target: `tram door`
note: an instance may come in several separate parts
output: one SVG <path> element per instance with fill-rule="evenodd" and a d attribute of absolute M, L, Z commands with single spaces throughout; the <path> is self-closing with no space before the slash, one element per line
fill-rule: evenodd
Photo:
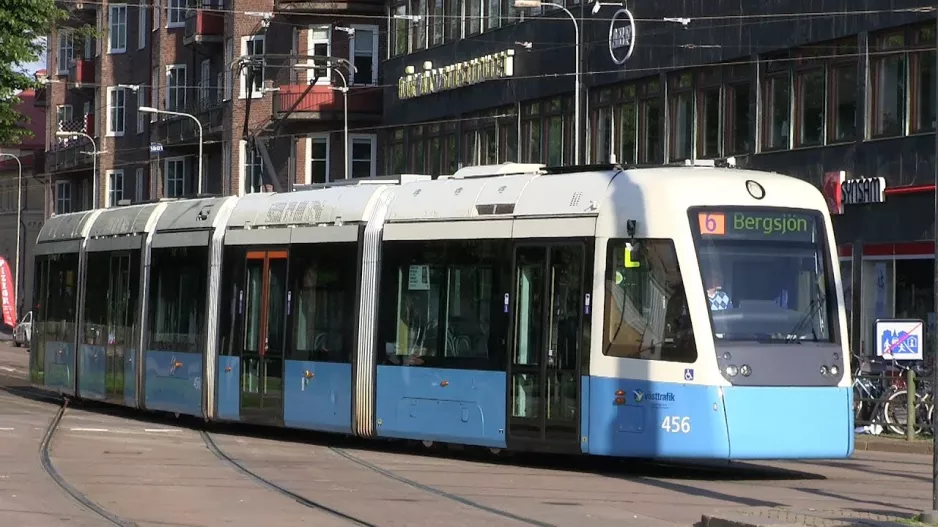
<path fill-rule="evenodd" d="M 137 273 L 132 271 L 131 254 L 117 254 L 110 257 L 109 267 L 106 314 L 106 340 L 101 339 L 105 346 L 106 365 L 105 370 L 105 397 L 107 401 L 123 404 L 133 404 L 133 401 L 125 401 L 125 383 L 131 383 L 132 387 L 136 382 L 136 378 L 125 378 L 128 363 L 132 373 L 135 346 L 134 342 L 135 314 L 136 305 Z M 98 293 L 89 291 L 85 294 L 94 295 Z"/>
<path fill-rule="evenodd" d="M 585 246 L 581 244 L 552 244 L 548 245 L 521 245 L 515 249 L 514 282 L 513 344 L 509 369 L 509 405 L 508 442 L 517 446 L 528 443 L 535 448 L 554 451 L 578 451 L 579 390 L 578 392 L 580 355 L 583 351 Z"/>
<path fill-rule="evenodd" d="M 241 419 L 247 422 L 278 425 L 282 424 L 284 347 L 288 251 L 249 251 L 246 256 L 246 267 L 243 305 L 244 313 L 241 372 Z"/>

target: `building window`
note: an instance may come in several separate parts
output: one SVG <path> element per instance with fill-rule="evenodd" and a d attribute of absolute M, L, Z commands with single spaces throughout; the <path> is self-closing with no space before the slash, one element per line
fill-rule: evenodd
<path fill-rule="evenodd" d="M 533 162 L 540 163 L 542 159 L 542 138 L 541 134 L 542 128 L 542 118 L 540 114 L 540 103 L 536 102 L 522 105 L 521 138 L 520 136 L 521 155 L 524 162 Z"/>
<path fill-rule="evenodd" d="M 506 122 L 501 125 L 501 132 L 505 138 L 501 141 L 507 145 L 507 156 L 500 158 L 499 162 L 512 161 L 543 163 L 556 166 L 572 162 L 573 156 L 573 136 L 572 132 L 573 122 L 569 118 L 573 111 L 572 97 L 556 97 L 551 99 L 522 104 L 521 135 L 519 139 L 512 123 Z M 506 109 L 498 114 L 514 114 L 514 109 Z M 584 161 L 588 154 L 584 153 Z M 594 121 L 597 114 L 593 113 Z"/>
<path fill-rule="evenodd" d="M 936 109 L 935 105 L 936 79 L 936 27 L 933 23 L 916 30 L 914 34 L 915 46 L 918 51 L 912 55 L 912 104 L 914 115 L 912 126 L 912 132 L 924 132 L 936 130 Z"/>
<path fill-rule="evenodd" d="M 120 136 L 124 135 L 126 118 L 126 90 L 122 88 L 108 87 L 107 92 L 107 135 Z"/>
<path fill-rule="evenodd" d="M 605 88 L 599 90 L 595 105 L 595 110 L 590 120 L 593 131 L 591 135 L 591 155 L 593 163 L 606 163 L 610 161 L 610 154 L 613 153 L 614 135 L 615 128 L 614 123 L 612 101 L 613 88 Z"/>
<path fill-rule="evenodd" d="M 355 30 L 352 39 L 351 47 L 352 51 L 351 61 L 355 67 L 351 74 L 351 84 L 377 84 L 378 78 L 378 26 L 353 26 Z"/>
<path fill-rule="evenodd" d="M 134 186 L 135 193 L 135 202 L 139 203 L 144 201 L 145 177 L 145 168 L 136 168 L 135 187 Z"/>
<path fill-rule="evenodd" d="M 231 179 L 232 171 L 232 143 L 227 141 L 222 144 L 222 181 L 221 185 L 223 194 L 227 193 Z"/>
<path fill-rule="evenodd" d="M 181 157 L 169 158 L 165 160 L 164 191 L 163 193 L 166 198 L 173 198 L 183 197 L 188 193 L 189 185 L 189 164 L 186 158 Z"/>
<path fill-rule="evenodd" d="M 447 41 L 453 41 L 463 38 L 463 20 L 462 15 L 463 3 L 471 0 L 444 0 L 444 15 L 446 19 L 446 25 L 444 39 Z"/>
<path fill-rule="evenodd" d="M 858 109 L 858 100 L 857 96 L 859 81 L 857 64 L 855 58 L 852 63 L 833 64 L 830 69 L 830 88 L 831 114 L 829 143 L 849 142 L 856 140 L 856 121 Z"/>
<path fill-rule="evenodd" d="M 691 159 L 693 154 L 694 109 L 693 73 L 688 72 L 669 77 L 669 88 L 668 97 L 669 101 L 670 137 L 670 160 L 675 161 Z"/>
<path fill-rule="evenodd" d="M 751 116 L 752 85 L 749 81 L 730 83 L 726 85 L 726 116 L 725 121 L 726 125 L 725 146 L 724 155 L 734 155 L 745 154 L 752 151 L 752 135 L 750 126 Z"/>
<path fill-rule="evenodd" d="M 396 56 L 403 55 L 409 52 L 408 43 L 409 27 L 410 21 L 405 18 L 407 14 L 406 4 L 398 4 L 392 8 L 391 31 L 392 38 L 391 43 L 391 55 Z"/>
<path fill-rule="evenodd" d="M 636 86 L 632 84 L 620 87 L 616 90 L 615 127 L 617 161 L 622 164 L 633 164 L 637 161 L 638 127 L 638 116 L 636 96 Z"/>
<path fill-rule="evenodd" d="M 225 67 L 225 80 L 224 85 L 223 100 L 230 100 L 232 97 L 233 75 L 232 68 Z M 233 39 L 229 38 L 225 42 L 225 64 L 232 64 L 233 60 Z"/>
<path fill-rule="evenodd" d="M 444 0 L 429 0 L 429 8 L 430 12 L 428 17 L 429 21 L 429 40 L 431 46 L 439 45 L 444 42 L 445 21 L 444 4 Z"/>
<path fill-rule="evenodd" d="M 327 25 L 320 26 L 310 26 L 308 34 L 308 48 L 312 55 L 321 56 L 331 56 L 331 26 Z M 331 69 L 326 61 L 317 61 L 310 59 L 308 64 L 312 66 L 307 72 L 307 83 L 313 83 L 327 85 L 331 83 Z"/>
<path fill-rule="evenodd" d="M 796 131 L 794 143 L 796 147 L 817 146 L 824 144 L 824 130 L 826 118 L 826 73 L 824 64 L 819 62 L 813 55 L 821 53 L 830 53 L 826 50 L 809 52 L 796 59 L 794 76 L 795 82 L 795 127 Z"/>
<path fill-rule="evenodd" d="M 265 53 L 265 35 L 254 35 L 241 38 L 242 55 L 251 55 L 251 65 L 243 69 L 241 75 L 241 98 L 246 98 L 249 93 L 251 98 L 258 98 L 263 96 L 262 90 L 266 73 L 265 60 L 263 56 Z M 248 83 L 248 74 L 249 70 L 253 78 L 249 87 Z"/>
<path fill-rule="evenodd" d="M 107 190 L 108 201 L 106 207 L 112 207 L 117 206 L 124 198 L 124 171 L 119 169 L 120 170 L 109 170 L 106 172 L 108 189 Z"/>
<path fill-rule="evenodd" d="M 906 105 L 907 89 L 908 58 L 903 52 L 887 53 L 892 50 L 900 50 L 905 47 L 907 37 L 902 33 L 885 36 L 875 40 L 870 59 L 872 98 L 871 110 L 872 118 L 872 137 L 887 137 L 905 135 L 907 107 Z"/>
<path fill-rule="evenodd" d="M 308 163 L 306 173 L 306 184 L 312 184 L 326 183 L 331 180 L 330 173 L 330 138 L 327 132 L 323 134 L 312 134 L 308 137 L 307 146 Z"/>
<path fill-rule="evenodd" d="M 70 31 L 62 30 L 58 33 L 57 40 L 57 70 L 58 74 L 68 74 L 71 62 L 74 57 L 74 36 Z"/>
<path fill-rule="evenodd" d="M 122 53 L 126 52 L 127 46 L 127 6 L 122 4 L 119 5 L 111 4 L 108 11 L 109 17 L 109 32 L 108 37 L 109 49 L 109 53 Z"/>
<path fill-rule="evenodd" d="M 57 181 L 55 184 L 55 214 L 66 214 L 72 212 L 72 183 L 69 181 Z"/>
<path fill-rule="evenodd" d="M 167 0 L 167 28 L 183 27 L 185 24 L 186 4 L 186 0 Z"/>
<path fill-rule="evenodd" d="M 464 0 L 466 23 L 466 32 L 467 36 L 481 33 L 483 25 L 484 9 L 486 0 Z"/>
<path fill-rule="evenodd" d="M 147 37 L 147 33 L 146 29 L 148 14 L 147 12 L 148 8 L 142 1 L 137 7 L 138 15 L 138 50 L 142 50 L 146 47 Z"/>
<path fill-rule="evenodd" d="M 411 18 L 412 37 L 411 50 L 416 51 L 424 49 L 428 47 L 428 30 L 429 26 L 428 13 L 428 0 L 411 0 L 411 7 L 409 15 L 416 18 Z"/>
<path fill-rule="evenodd" d="M 185 64 L 175 64 L 168 66 L 166 100 L 166 109 L 172 111 L 185 111 L 187 102 L 186 98 L 187 82 L 187 69 Z"/>
<path fill-rule="evenodd" d="M 350 136 L 349 140 L 351 144 L 348 161 L 350 164 L 350 176 L 353 178 L 367 178 L 376 176 L 376 136 L 371 134 L 355 134 Z"/>
<path fill-rule="evenodd" d="M 245 141 L 241 141 L 241 147 L 243 163 L 242 164 L 242 184 L 244 194 L 262 192 L 263 190 L 263 159 L 256 146 L 250 145 Z"/>
<path fill-rule="evenodd" d="M 658 164 L 663 162 L 664 153 L 663 136 L 663 106 L 660 87 L 660 81 L 654 80 L 645 83 L 639 87 L 640 111 L 639 162 L 646 164 Z"/>
<path fill-rule="evenodd" d="M 60 105 L 56 107 L 57 131 L 72 131 L 65 129 L 65 125 L 73 121 L 73 107 L 70 105 Z"/>
<path fill-rule="evenodd" d="M 722 98 L 722 68 L 714 68 L 701 72 L 698 76 L 698 95 L 696 103 L 697 113 L 697 122 L 696 157 L 707 159 L 721 158 L 722 152 L 721 136 L 723 119 Z"/>
<path fill-rule="evenodd" d="M 762 109 L 763 123 L 762 142 L 764 150 L 775 150 L 789 148 L 791 111 L 791 85 L 789 63 L 785 60 L 777 60 L 767 63 L 765 78 L 762 82 Z"/>
<path fill-rule="evenodd" d="M 385 150 L 386 154 L 386 165 L 387 163 L 386 173 L 390 175 L 404 173 L 406 169 L 404 146 L 404 129 L 399 128 L 390 131 L 387 135 L 387 142 Z M 440 152 L 441 156 L 444 152 Z"/>
<path fill-rule="evenodd" d="M 201 108 L 206 108 L 210 106 L 212 92 L 211 77 L 211 59 L 204 59 L 201 63 L 200 78 L 199 82 L 200 90 L 200 103 Z"/>

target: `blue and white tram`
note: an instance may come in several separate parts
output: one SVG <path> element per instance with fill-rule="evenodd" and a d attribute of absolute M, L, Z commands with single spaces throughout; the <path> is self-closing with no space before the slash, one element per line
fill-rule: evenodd
<path fill-rule="evenodd" d="M 30 370 L 34 384 L 77 397 L 201 417 L 382 438 L 481 446 L 493 449 L 551 451 L 627 457 L 721 459 L 841 458 L 853 454 L 852 401 L 842 291 L 831 224 L 822 194 L 806 182 L 776 174 L 709 167 L 622 169 L 615 166 L 546 168 L 542 165 L 507 164 L 467 168 L 435 180 L 422 176 L 336 183 L 294 192 L 173 201 L 56 216 L 46 221 L 36 245 L 37 307 Z"/>

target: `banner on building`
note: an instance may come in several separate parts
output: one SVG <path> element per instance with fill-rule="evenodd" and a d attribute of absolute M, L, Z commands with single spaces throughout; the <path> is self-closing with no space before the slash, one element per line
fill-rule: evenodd
<path fill-rule="evenodd" d="M 16 325 L 17 321 L 16 308 L 14 304 L 14 281 L 10 266 L 6 258 L 0 257 L 0 299 L 2 299 L 2 309 L 3 323 L 12 328 Z"/>

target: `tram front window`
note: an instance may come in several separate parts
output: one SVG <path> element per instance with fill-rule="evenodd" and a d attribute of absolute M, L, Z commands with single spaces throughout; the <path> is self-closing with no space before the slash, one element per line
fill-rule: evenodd
<path fill-rule="evenodd" d="M 692 210 L 690 215 L 707 302 L 717 341 L 812 342 L 834 342 L 832 325 L 836 319 L 830 267 L 825 249 L 824 223 L 820 213 L 788 210 L 730 208 L 717 210 Z"/>

